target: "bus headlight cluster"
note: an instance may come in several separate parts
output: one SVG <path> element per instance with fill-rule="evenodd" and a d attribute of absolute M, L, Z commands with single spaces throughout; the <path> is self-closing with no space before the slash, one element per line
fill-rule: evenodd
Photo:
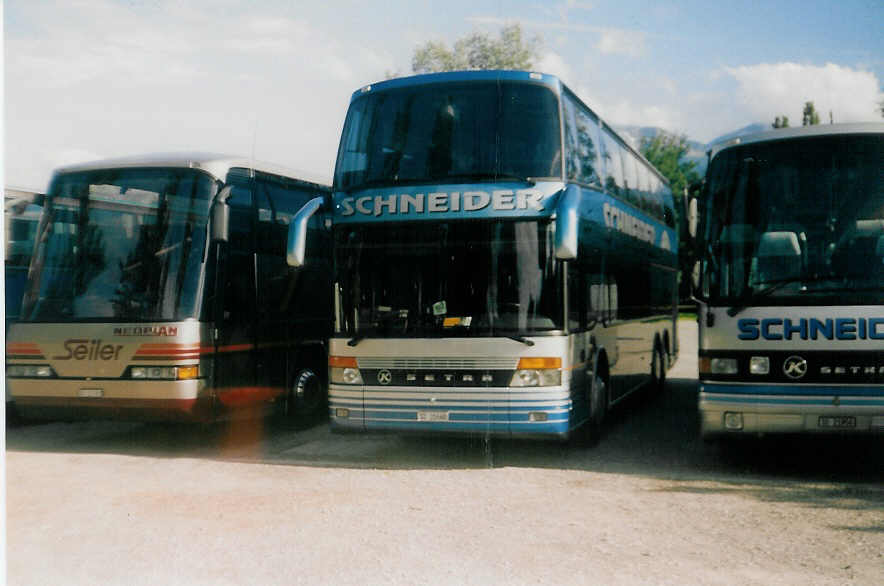
<path fill-rule="evenodd" d="M 330 381 L 333 383 L 353 385 L 362 385 L 363 381 L 355 357 L 351 357 L 329 356 L 329 371 Z"/>
<path fill-rule="evenodd" d="M 49 365 L 7 365 L 7 377 L 36 378 L 47 378 L 55 376 L 55 373 Z"/>
<path fill-rule="evenodd" d="M 562 377 L 561 370 L 561 358 L 546 358 L 524 357 L 520 359 L 517 369 L 514 373 L 509 386 L 514 387 L 557 386 L 561 384 Z"/>
<path fill-rule="evenodd" d="M 198 378 L 199 374 L 199 369 L 197 365 L 191 366 L 154 366 L 132 367 L 130 373 L 132 379 L 145 380 L 188 380 Z"/>
<path fill-rule="evenodd" d="M 714 358 L 702 357 L 699 361 L 699 372 L 702 374 L 719 374 L 730 375 L 738 373 L 738 362 L 736 358 Z"/>

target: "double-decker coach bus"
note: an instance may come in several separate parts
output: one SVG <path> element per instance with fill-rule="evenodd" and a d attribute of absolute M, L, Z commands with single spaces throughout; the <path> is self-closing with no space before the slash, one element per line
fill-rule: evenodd
<path fill-rule="evenodd" d="M 815 126 L 771 131 L 738 138 L 713 146 L 701 203 L 701 269 L 699 321 L 700 409 L 703 436 L 712 438 L 725 434 L 788 432 L 884 432 L 884 180 L 884 123 Z"/>
<path fill-rule="evenodd" d="M 596 429 L 608 409 L 648 381 L 661 385 L 675 350 L 676 238 L 672 199 L 664 178 L 554 76 L 510 71 L 473 71 L 422 75 L 366 86 L 353 94 L 343 130 L 334 178 L 335 332 L 330 342 L 330 417 L 337 428 L 565 436 L 588 421 Z"/>
<path fill-rule="evenodd" d="M 205 420 L 259 411 L 274 402 L 283 402 L 289 412 L 303 414 L 324 409 L 326 342 L 332 327 L 330 235 L 316 215 L 308 227 L 312 263 L 300 270 L 291 269 L 285 260 L 288 224 L 305 202 L 329 196 L 330 188 L 275 167 L 224 156 L 196 154 L 190 155 L 155 155 L 91 163 L 60 169 L 53 176 L 45 200 L 19 319 L 8 331 L 6 354 L 8 385 L 19 415 L 37 417 L 87 416 Z"/>

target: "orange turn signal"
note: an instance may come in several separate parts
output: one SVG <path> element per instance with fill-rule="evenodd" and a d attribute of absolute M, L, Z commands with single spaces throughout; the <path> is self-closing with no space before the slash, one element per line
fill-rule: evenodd
<path fill-rule="evenodd" d="M 329 356 L 328 363 L 329 367 L 348 368 L 358 368 L 357 361 L 356 357 L 352 356 Z"/>
<path fill-rule="evenodd" d="M 536 369 L 556 369 L 561 368 L 562 361 L 560 357 L 521 357 L 517 367 L 518 370 Z"/>

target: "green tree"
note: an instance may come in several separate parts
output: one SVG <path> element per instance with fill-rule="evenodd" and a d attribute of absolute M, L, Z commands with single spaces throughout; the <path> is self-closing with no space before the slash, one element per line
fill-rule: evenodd
<path fill-rule="evenodd" d="M 516 23 L 502 28 L 498 39 L 491 38 L 487 33 L 474 32 L 455 42 L 453 49 L 449 49 L 443 42 L 431 41 L 416 48 L 412 60 L 412 68 L 415 73 L 425 73 L 469 69 L 505 69 L 530 70 L 538 58 L 543 41 L 538 36 L 527 38 L 524 34 L 520 25 Z"/>
<path fill-rule="evenodd" d="M 805 103 L 803 113 L 802 126 L 816 125 L 820 123 L 820 119 L 818 114 L 815 109 L 813 101 L 809 101 Z"/>
<path fill-rule="evenodd" d="M 697 162 L 685 160 L 689 147 L 686 136 L 662 132 L 651 138 L 643 137 L 640 144 L 640 151 L 668 180 L 674 197 L 676 212 L 679 217 L 678 223 L 679 241 L 679 263 L 680 275 L 679 296 L 681 300 L 690 296 L 690 279 L 696 256 L 691 247 L 686 218 L 684 216 L 684 194 L 689 186 L 700 181 L 701 177 L 696 169 Z"/>
<path fill-rule="evenodd" d="M 772 123 L 772 127 L 776 129 L 777 128 L 785 128 L 789 127 L 789 120 L 787 116 L 783 115 L 782 117 L 778 116 L 776 117 L 774 122 Z"/>

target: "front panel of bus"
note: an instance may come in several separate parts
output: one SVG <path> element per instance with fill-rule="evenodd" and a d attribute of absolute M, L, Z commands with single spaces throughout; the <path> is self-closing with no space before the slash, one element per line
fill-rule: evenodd
<path fill-rule="evenodd" d="M 749 143 L 724 149 L 712 159 L 707 176 L 706 227 L 703 245 L 702 305 L 700 319 L 700 406 L 703 433 L 836 431 L 851 432 L 884 431 L 884 187 L 881 176 L 883 150 L 881 133 L 808 136 Z"/>
<path fill-rule="evenodd" d="M 215 180 L 204 172 L 185 168 L 116 168 L 58 174 L 49 187 L 19 321 L 9 331 L 7 346 L 7 379 L 16 407 L 25 415 L 74 415 L 99 411 L 112 414 L 138 411 L 144 414 L 177 412 L 186 417 L 198 416 L 208 407 L 206 389 L 207 366 L 199 361 L 210 332 L 198 321 L 202 308 L 209 204 L 217 188 Z"/>
<path fill-rule="evenodd" d="M 330 344 L 330 412 L 334 425 L 353 428 L 467 432 L 563 434 L 569 430 L 568 338 L 564 336 L 564 265 L 554 257 L 552 218 L 555 202 L 563 187 L 558 97 L 552 89 L 539 83 L 488 80 L 413 85 L 365 93 L 351 103 L 341 142 L 335 180 L 335 245 L 337 332 Z"/>

